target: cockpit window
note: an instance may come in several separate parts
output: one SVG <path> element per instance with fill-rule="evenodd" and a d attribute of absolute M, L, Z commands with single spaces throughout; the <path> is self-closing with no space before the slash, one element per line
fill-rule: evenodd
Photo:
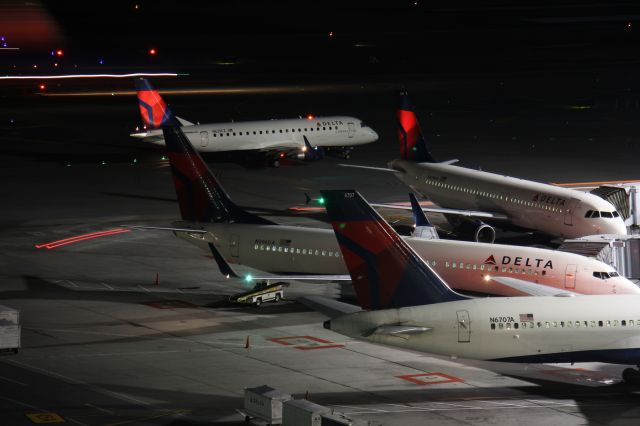
<path fill-rule="evenodd" d="M 593 276 L 597 278 L 605 280 L 606 279 L 619 276 L 620 275 L 616 272 L 612 272 L 593 272 Z"/>
<path fill-rule="evenodd" d="M 588 210 L 585 214 L 585 218 L 590 218 L 593 213 L 593 210 Z"/>
<path fill-rule="evenodd" d="M 360 122 L 361 128 L 367 127 L 364 122 Z"/>
<path fill-rule="evenodd" d="M 614 271 L 611 272 L 609 272 L 609 276 L 612 277 L 618 277 L 619 275 L 620 274 Z"/>
<path fill-rule="evenodd" d="M 618 212 L 616 211 L 613 212 L 613 217 L 618 217 L 620 216 Z"/>
<path fill-rule="evenodd" d="M 602 217 L 607 218 L 612 218 L 613 216 L 612 212 L 609 212 L 604 211 L 600 212 Z"/>
<path fill-rule="evenodd" d="M 598 211 L 594 211 L 591 217 L 594 218 L 599 218 L 600 216 L 600 212 Z"/>

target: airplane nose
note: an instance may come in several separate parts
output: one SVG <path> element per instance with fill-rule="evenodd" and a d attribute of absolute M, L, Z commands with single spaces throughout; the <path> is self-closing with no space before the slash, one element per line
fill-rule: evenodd
<path fill-rule="evenodd" d="M 379 138 L 378 134 L 372 129 L 371 128 L 367 128 L 369 134 L 373 142 L 377 141 Z"/>
<path fill-rule="evenodd" d="M 618 217 L 612 225 L 611 223 L 611 229 L 610 233 L 614 234 L 623 235 L 627 235 L 627 229 L 625 225 L 623 220 L 619 218 Z"/>

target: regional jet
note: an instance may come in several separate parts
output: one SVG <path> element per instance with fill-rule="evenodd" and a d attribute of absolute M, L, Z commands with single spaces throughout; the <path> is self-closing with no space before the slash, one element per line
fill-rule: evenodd
<path fill-rule="evenodd" d="M 458 230 L 471 229 L 470 233 L 478 242 L 495 238 L 495 231 L 489 228 L 488 223 L 503 228 L 514 228 L 539 232 L 553 237 L 572 238 L 597 234 L 627 234 L 623 220 L 612 204 L 596 195 L 575 190 L 452 165 L 458 160 L 436 162 L 428 149 L 413 107 L 406 92 L 401 92 L 397 117 L 401 159 L 391 161 L 388 168 L 381 168 L 362 166 L 349 166 L 393 172 L 402 181 L 418 193 L 428 198 L 442 208 L 425 208 L 425 211 L 442 213 Z"/>
<path fill-rule="evenodd" d="M 164 228 L 172 231 L 179 237 L 197 245 L 214 256 L 225 275 L 230 274 L 229 268 L 221 266 L 221 258 L 233 265 L 241 265 L 273 274 L 263 277 L 255 275 L 254 279 L 351 280 L 332 230 L 280 225 L 244 210 L 233 202 L 179 127 L 163 127 L 174 182 L 183 221 Z M 407 242 L 433 267 L 445 276 L 463 283 L 461 290 L 502 295 L 577 293 L 639 293 L 638 287 L 617 273 L 609 266 L 601 262 L 575 254 L 542 249 L 433 239 L 407 238 Z"/>
<path fill-rule="evenodd" d="M 376 213 L 356 191 L 322 191 L 330 219 L 351 276 L 359 304 L 364 310 L 352 305 L 315 296 L 306 297 L 309 304 L 333 317 L 324 324 L 325 328 L 350 337 L 375 343 L 433 354 L 479 360 L 525 363 L 598 362 L 634 365 L 640 365 L 640 295 L 600 295 L 567 297 L 469 298 L 452 290 L 438 273 L 426 262 Z M 640 384 L 640 372 L 632 367 L 623 371 L 623 378 L 627 383 Z"/>
<path fill-rule="evenodd" d="M 378 139 L 377 133 L 359 119 L 347 116 L 332 116 L 322 117 L 308 116 L 304 118 L 203 124 L 197 124 L 178 118 L 184 133 L 196 149 L 201 152 L 248 151 L 257 153 L 264 157 L 271 166 L 278 167 L 281 159 L 288 158 L 310 161 L 322 158 L 325 149 L 336 151 L 345 158 L 349 158 L 350 152 L 354 146 L 370 143 Z M 167 123 L 171 114 L 166 104 L 160 95 L 145 78 L 135 79 L 139 108 L 145 127 L 144 131 L 134 133 L 129 136 L 159 145 L 164 145 L 164 140 L 161 127 Z"/>

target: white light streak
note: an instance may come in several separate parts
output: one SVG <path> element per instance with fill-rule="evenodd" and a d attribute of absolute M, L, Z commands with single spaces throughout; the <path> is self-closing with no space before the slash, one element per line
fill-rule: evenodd
<path fill-rule="evenodd" d="M 130 73 L 128 74 L 78 74 L 56 75 L 26 76 L 0 76 L 0 80 L 32 80 L 55 79 L 91 78 L 120 78 L 143 77 L 177 77 L 178 73 Z"/>

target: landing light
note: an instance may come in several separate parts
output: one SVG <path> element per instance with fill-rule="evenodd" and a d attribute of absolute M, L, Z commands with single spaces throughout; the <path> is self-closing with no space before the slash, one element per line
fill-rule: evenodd
<path fill-rule="evenodd" d="M 486 274 L 483 278 L 485 282 L 487 282 L 491 280 L 491 276 L 487 274 L 487 276 Z"/>
<path fill-rule="evenodd" d="M 246 282 L 251 282 L 252 280 L 252 274 L 251 276 L 250 274 L 246 276 L 245 279 Z"/>
<path fill-rule="evenodd" d="M 308 120 L 310 120 L 314 119 L 314 116 L 311 114 L 310 113 L 307 117 Z"/>
<path fill-rule="evenodd" d="M 306 152 L 307 150 L 307 146 L 303 146 L 305 147 L 302 147 L 302 152 Z"/>

